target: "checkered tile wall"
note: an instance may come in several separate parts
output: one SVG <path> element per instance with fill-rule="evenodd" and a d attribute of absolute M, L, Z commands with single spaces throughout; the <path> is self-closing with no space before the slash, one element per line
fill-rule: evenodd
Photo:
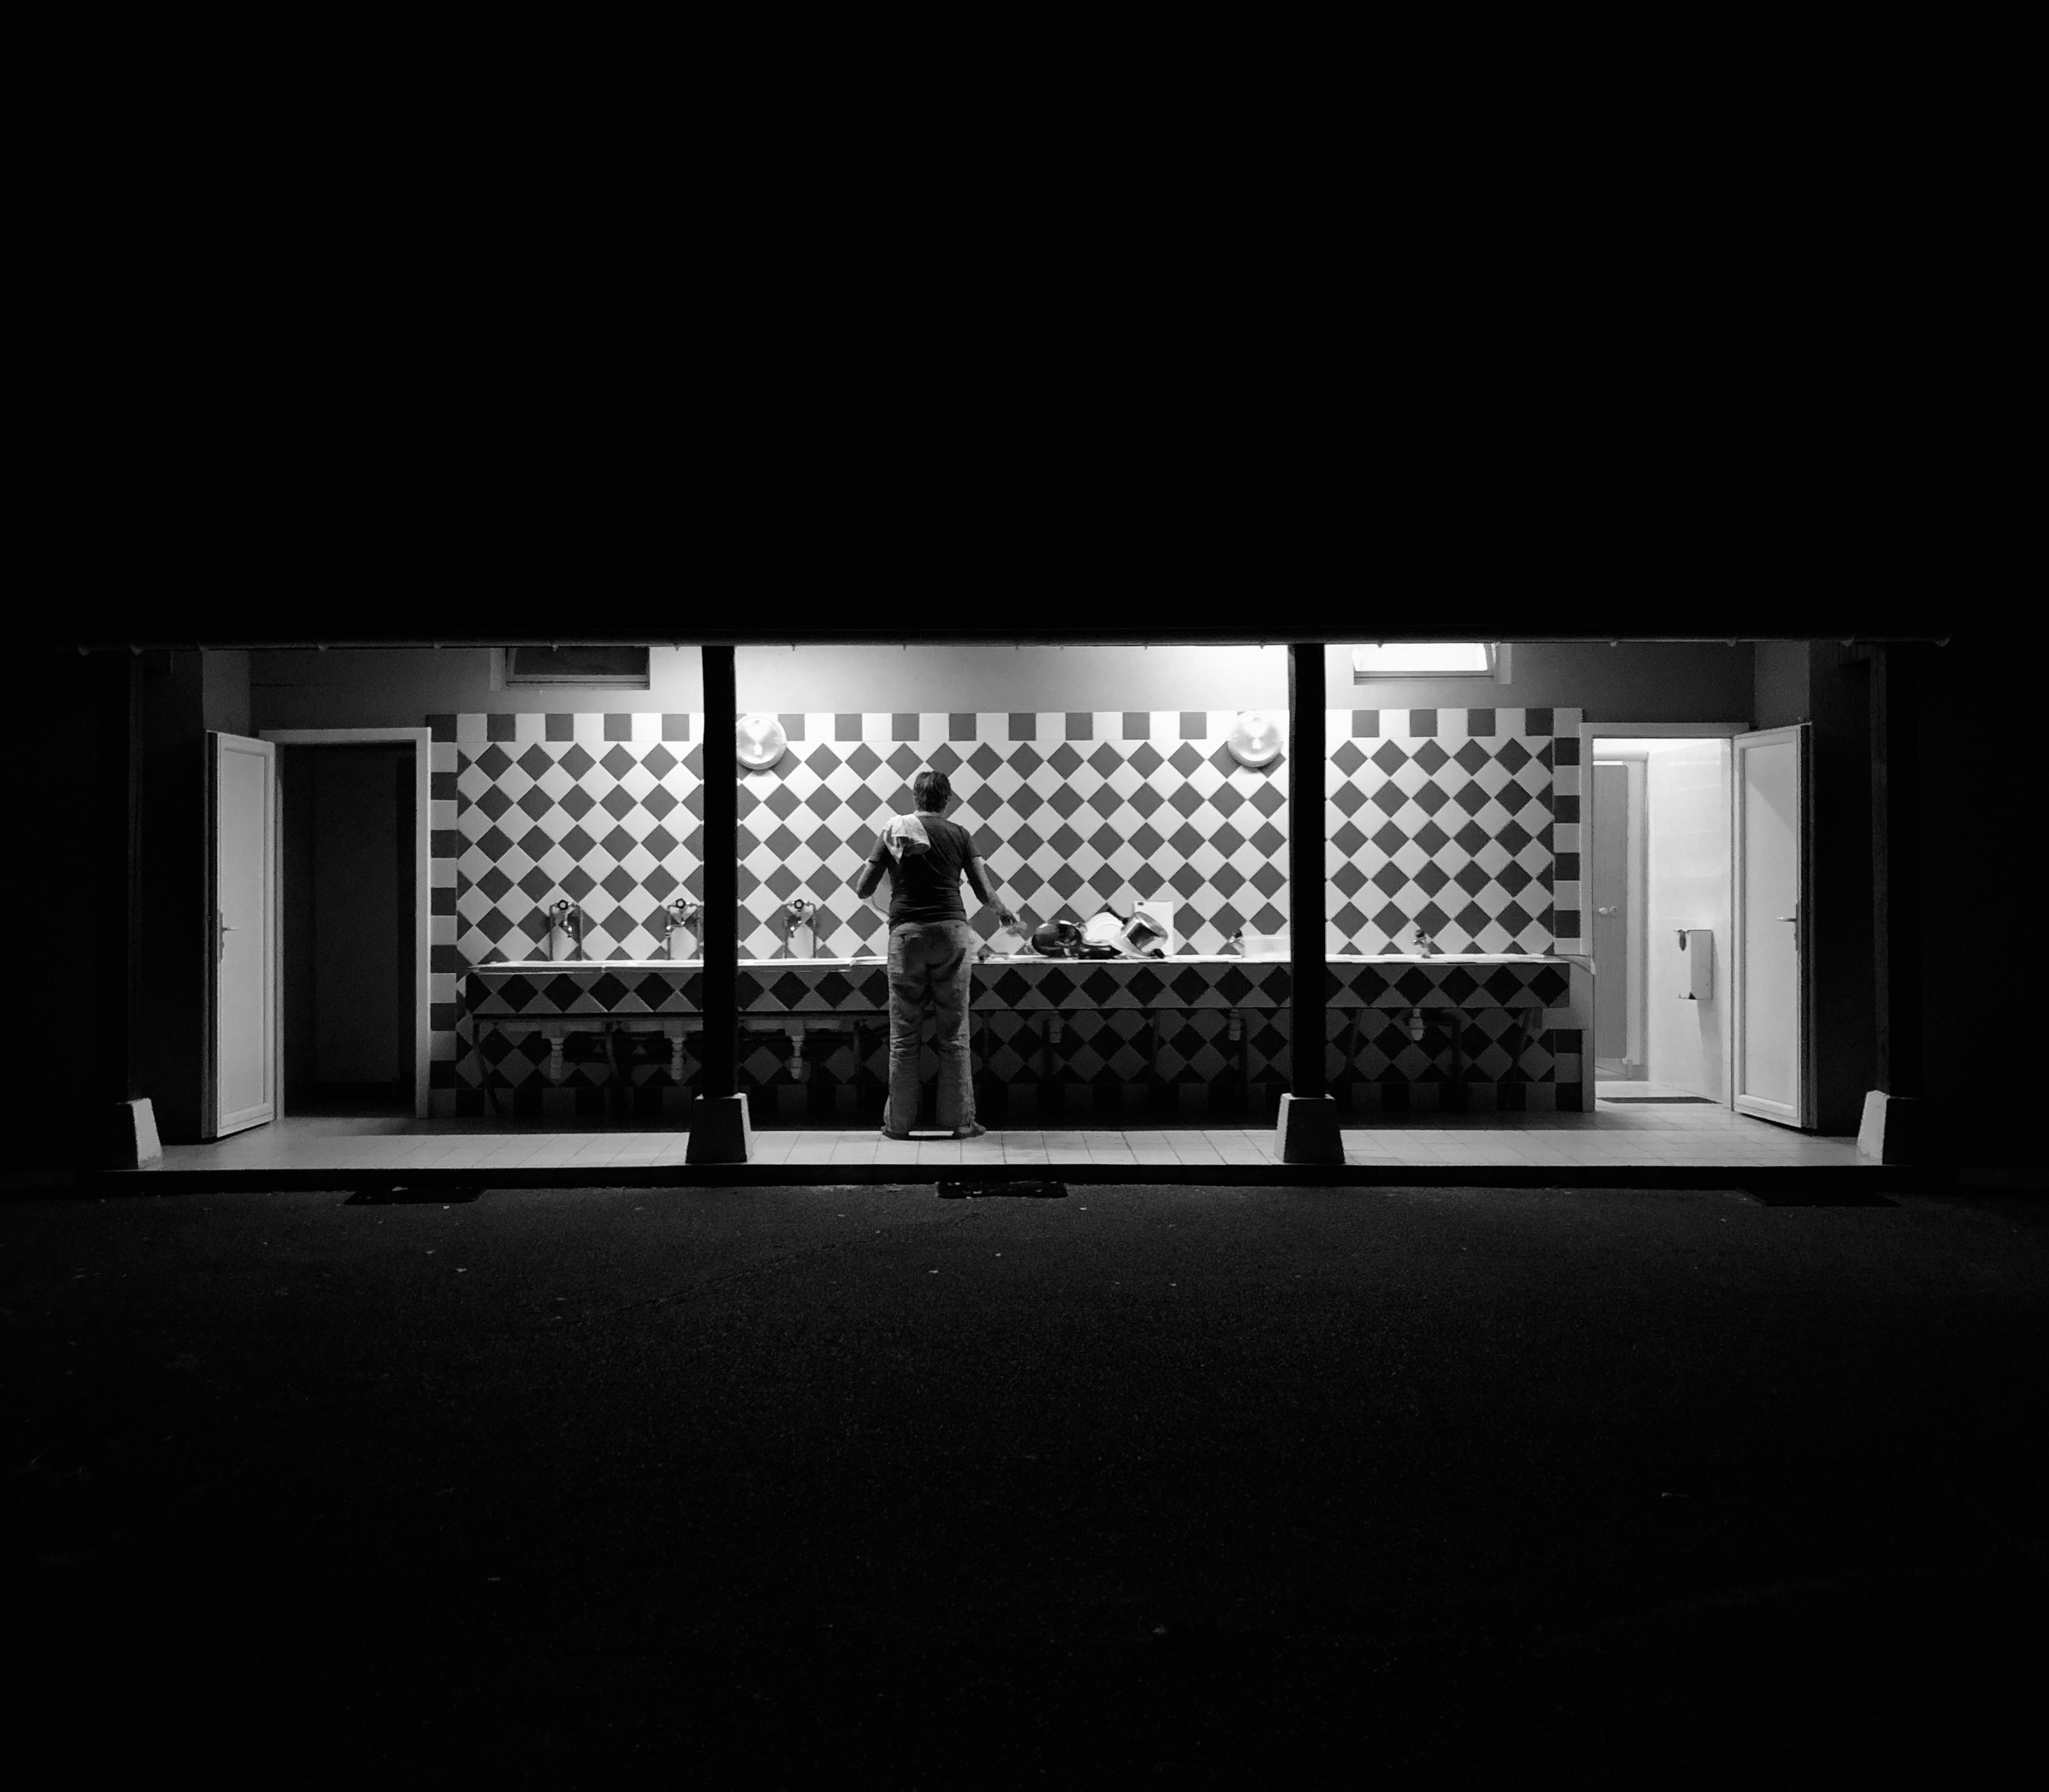
<path fill-rule="evenodd" d="M 783 951 L 781 905 L 799 893 L 819 904 L 818 951 L 830 957 L 881 950 L 884 923 L 846 888 L 872 845 L 879 814 L 907 807 L 909 777 L 927 764 L 950 775 L 962 800 L 958 810 L 997 877 L 1036 919 L 1157 898 L 1172 901 L 1182 953 L 1215 954 L 1238 930 L 1285 927 L 1285 757 L 1258 770 L 1238 765 L 1224 748 L 1235 712 L 787 713 L 787 754 L 775 768 L 741 779 L 742 958 L 770 958 Z M 453 1088 L 456 978 L 464 963 L 544 954 L 547 908 L 566 895 L 583 907 L 589 958 L 659 957 L 661 905 L 677 894 L 701 899 L 702 714 L 529 713 L 430 716 L 434 744 L 434 1086 Z M 1335 954 L 1409 951 L 1418 922 L 1444 950 L 1546 953 L 1577 947 L 1579 920 L 1577 710 L 1328 711 L 1328 950 Z"/>
<path fill-rule="evenodd" d="M 1327 932 L 1332 954 L 1413 952 L 1419 924 L 1446 952 L 1545 953 L 1577 950 L 1580 935 L 1578 709 L 1534 708 L 1328 712 Z"/>

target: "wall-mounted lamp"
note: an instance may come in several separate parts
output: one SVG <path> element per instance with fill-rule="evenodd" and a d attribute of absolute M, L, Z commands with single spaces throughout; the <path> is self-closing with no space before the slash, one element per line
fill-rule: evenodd
<path fill-rule="evenodd" d="M 740 766 L 752 772 L 770 769 L 780 761 L 787 748 L 787 735 L 775 716 L 758 714 L 743 717 L 737 725 L 736 738 L 737 754 Z"/>
<path fill-rule="evenodd" d="M 1281 752 L 1284 734 L 1281 724 L 1273 717 L 1263 712 L 1246 712 L 1240 713 L 1226 742 L 1227 750 L 1239 764 L 1250 767 L 1263 767 L 1274 760 Z"/>

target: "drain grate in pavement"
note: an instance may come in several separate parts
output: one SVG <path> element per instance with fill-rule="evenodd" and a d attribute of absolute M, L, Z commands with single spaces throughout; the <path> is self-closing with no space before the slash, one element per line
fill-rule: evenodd
<path fill-rule="evenodd" d="M 365 1184 L 347 1198 L 343 1205 L 424 1204 L 451 1205 L 476 1202 L 483 1192 L 482 1186 L 469 1184 L 436 1187 L 399 1183 Z"/>
<path fill-rule="evenodd" d="M 1069 1191 L 1064 1183 L 1052 1181 L 1028 1181 L 966 1182 L 943 1180 L 937 1184 L 939 1197 L 951 1199 L 1003 1196 L 1036 1198 L 1064 1198 Z"/>

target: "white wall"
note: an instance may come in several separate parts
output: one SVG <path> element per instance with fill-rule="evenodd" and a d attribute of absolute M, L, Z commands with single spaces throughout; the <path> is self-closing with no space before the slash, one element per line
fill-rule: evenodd
<path fill-rule="evenodd" d="M 881 646 L 740 647 L 734 655 L 737 702 L 741 710 L 782 713 L 1152 711 L 1285 708 L 1288 692 L 1285 647 L 1184 646 L 1131 647 L 941 646 Z M 419 725 L 426 714 L 569 712 L 689 713 L 703 709 L 701 655 L 695 645 L 652 647 L 649 687 L 496 686 L 492 650 L 445 648 L 262 651 L 251 654 L 250 683 L 257 726 L 266 728 Z M 1332 707 L 1383 707 L 1380 692 L 1354 702 L 1348 682 L 1332 687 Z M 1506 690 L 1485 701 L 1522 703 Z"/>
<path fill-rule="evenodd" d="M 1646 985 L 1647 1074 L 1650 1080 L 1720 1100 L 1726 1098 L 1725 1039 L 1728 1012 L 1730 924 L 1728 744 L 1717 739 L 1651 739 L 1633 743 L 1647 748 Z M 1715 999 L 1707 1003 L 1681 999 L 1687 979 L 1686 959 L 1678 948 L 1675 931 L 1681 927 L 1713 929 Z"/>
<path fill-rule="evenodd" d="M 738 704 L 742 710 L 788 713 L 1152 711 L 1285 708 L 1287 697 L 1287 650 L 1281 646 L 1013 647 L 982 645 L 739 647 L 735 656 Z M 579 712 L 690 713 L 703 709 L 700 651 L 689 643 L 651 647 L 649 690 L 496 686 L 490 648 L 257 651 L 245 655 L 255 728 L 419 725 L 429 713 Z M 1347 646 L 1328 648 L 1326 706 L 1335 709 L 1580 707 L 1590 721 L 1618 714 L 1639 721 L 1748 721 L 1754 690 L 1751 644 L 1515 643 L 1510 684 L 1415 680 L 1355 684 Z"/>

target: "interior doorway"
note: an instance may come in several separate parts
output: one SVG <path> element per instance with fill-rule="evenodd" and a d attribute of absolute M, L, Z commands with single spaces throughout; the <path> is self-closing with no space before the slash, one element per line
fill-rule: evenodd
<path fill-rule="evenodd" d="M 1616 725 L 1582 727 L 1582 762 L 1587 768 L 1580 843 L 1595 982 L 1594 1067 L 1596 1101 L 1733 1104 L 1729 954 L 1732 937 L 1732 742 L 1744 725 Z"/>
<path fill-rule="evenodd" d="M 426 730 L 276 731 L 281 804 L 278 880 L 282 920 L 279 988 L 280 1091 L 283 1111 L 291 1116 L 424 1117 L 426 1111 L 430 952 Z"/>

